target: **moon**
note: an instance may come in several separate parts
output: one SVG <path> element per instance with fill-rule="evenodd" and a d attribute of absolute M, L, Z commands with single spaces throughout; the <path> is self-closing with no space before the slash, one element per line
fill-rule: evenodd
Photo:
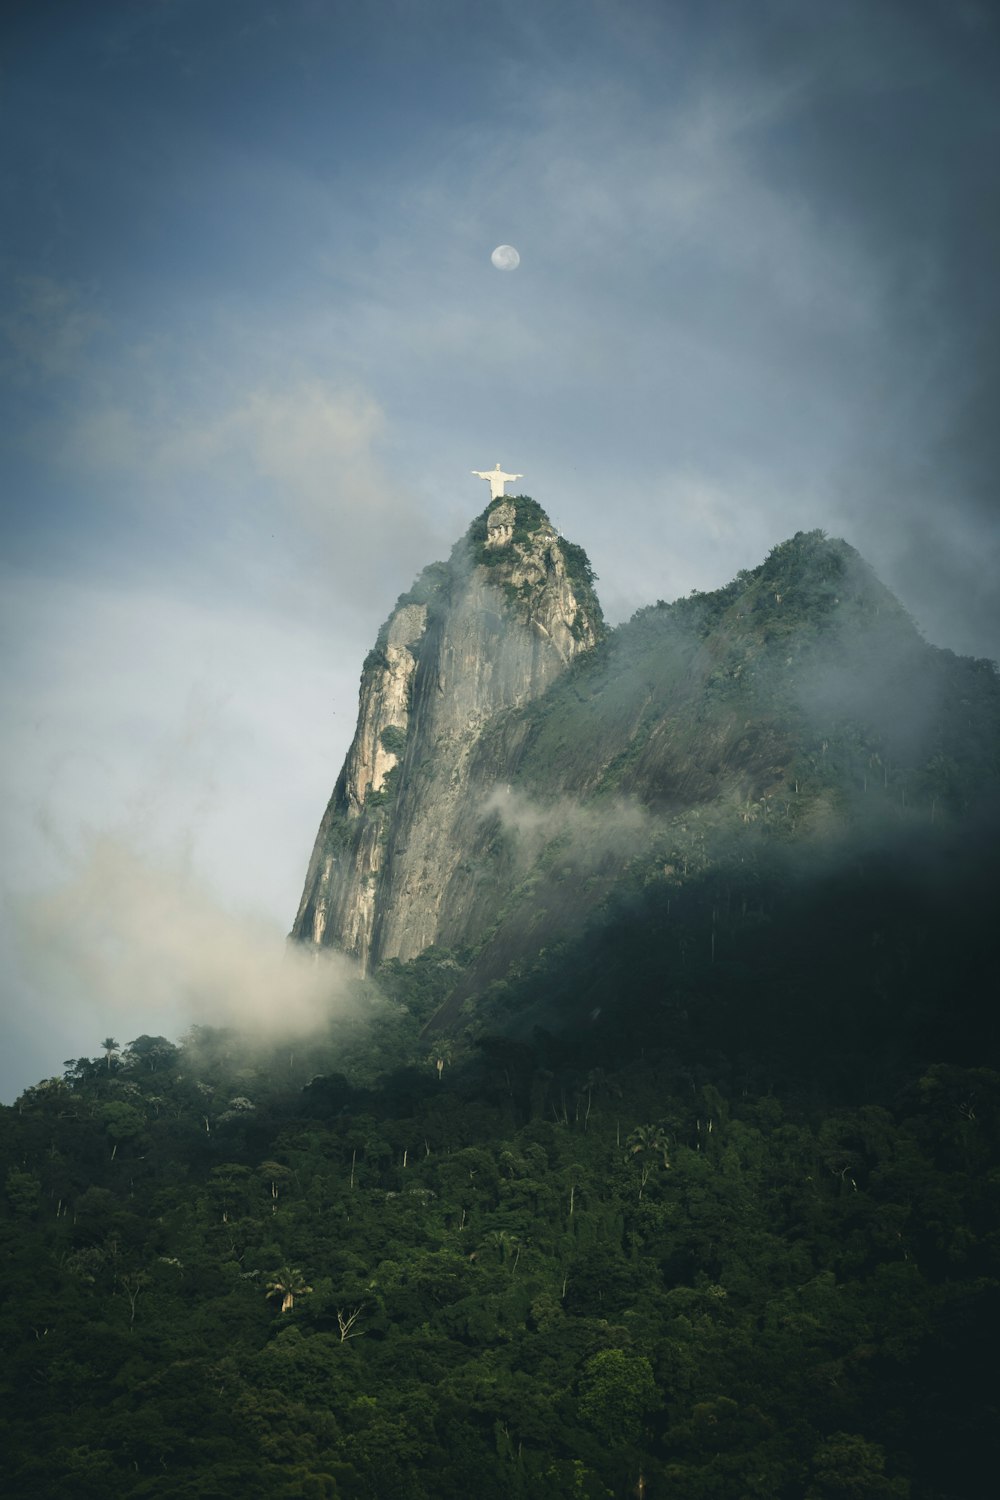
<path fill-rule="evenodd" d="M 501 244 L 493 250 L 491 257 L 492 264 L 499 270 L 506 271 L 511 271 L 517 268 L 520 263 L 520 254 L 513 246 L 506 244 Z"/>

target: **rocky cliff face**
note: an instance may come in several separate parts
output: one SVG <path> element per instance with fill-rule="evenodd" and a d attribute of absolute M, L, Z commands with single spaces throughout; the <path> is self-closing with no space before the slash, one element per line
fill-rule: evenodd
<path fill-rule="evenodd" d="M 456 547 L 448 564 L 433 564 L 398 602 L 363 669 L 357 730 L 318 834 L 292 936 L 297 940 L 342 948 L 368 969 L 389 958 L 410 959 L 433 943 L 475 941 L 484 918 L 482 901 L 463 898 L 463 863 L 482 810 L 506 767 L 482 750 L 486 731 L 504 711 L 520 708 L 543 693 L 578 654 L 594 647 L 604 630 L 585 554 L 560 538 L 540 508 L 526 496 L 491 503 Z"/>
<path fill-rule="evenodd" d="M 1000 796 L 995 748 L 1000 731 L 1000 682 L 991 663 L 964 660 L 926 644 L 899 604 L 851 547 L 817 532 L 797 534 L 721 590 L 641 609 L 629 623 L 605 634 L 584 554 L 559 537 L 532 500 L 498 501 L 479 517 L 448 562 L 427 568 L 384 626 L 363 670 L 358 731 L 321 827 L 293 937 L 342 948 L 370 969 L 387 959 L 410 960 L 432 945 L 453 951 L 454 985 L 429 1028 L 452 1031 L 471 1008 L 489 1017 L 514 977 L 654 886 L 664 886 L 668 916 L 673 893 L 710 887 L 713 924 L 735 908 L 753 912 L 758 888 L 798 867 L 823 868 L 985 815 Z"/>

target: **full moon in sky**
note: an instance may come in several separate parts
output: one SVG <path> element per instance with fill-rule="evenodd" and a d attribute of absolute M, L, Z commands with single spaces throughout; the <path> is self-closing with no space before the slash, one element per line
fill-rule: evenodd
<path fill-rule="evenodd" d="M 491 259 L 492 263 L 497 269 L 507 271 L 516 269 L 520 262 L 520 256 L 518 252 L 513 246 L 506 244 L 501 244 L 492 252 Z"/>

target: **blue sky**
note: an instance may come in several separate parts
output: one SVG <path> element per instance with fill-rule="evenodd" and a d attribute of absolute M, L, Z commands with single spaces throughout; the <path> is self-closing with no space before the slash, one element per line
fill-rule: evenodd
<path fill-rule="evenodd" d="M 797 529 L 819 526 L 856 544 L 936 643 L 976 655 L 1000 656 L 996 521 L 1000 120 L 995 7 L 974 2 L 708 3 L 405 0 L 132 0 L 68 4 L 15 5 L 2 42 L 0 317 L 4 798 L 4 932 L 13 1038 L 0 1080 L 2 1098 L 101 1042 L 240 1013 L 206 948 L 273 951 L 294 914 L 311 842 L 353 728 L 359 663 L 396 596 L 425 562 L 442 555 L 488 497 L 469 471 L 502 462 L 591 555 L 612 620 L 650 601 L 721 584 Z M 517 271 L 496 272 L 489 254 L 502 241 L 520 249 Z M 166 908 L 182 942 L 151 943 Z"/>

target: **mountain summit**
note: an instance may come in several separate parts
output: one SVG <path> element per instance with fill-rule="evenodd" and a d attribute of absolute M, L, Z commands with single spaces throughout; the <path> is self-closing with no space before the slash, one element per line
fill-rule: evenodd
<path fill-rule="evenodd" d="M 483 803 L 506 768 L 478 754 L 486 727 L 501 713 L 537 699 L 580 653 L 593 649 L 605 632 L 585 552 L 559 535 L 540 506 L 527 496 L 497 497 L 474 522 L 447 562 L 431 564 L 398 601 L 363 666 L 357 730 L 319 831 L 292 935 L 297 940 L 341 948 L 369 969 L 390 958 L 411 959 L 430 945 L 468 938 L 477 921 L 469 912 L 461 869 Z"/>
<path fill-rule="evenodd" d="M 723 589 L 641 609 L 627 624 L 605 633 L 585 554 L 558 536 L 536 503 L 521 496 L 493 501 L 444 564 L 431 565 L 396 605 L 363 669 L 358 729 L 320 830 L 292 937 L 352 953 L 369 971 L 390 959 L 411 960 L 433 945 L 454 970 L 450 992 L 432 1027 L 450 1029 L 470 999 L 483 996 L 622 901 L 660 890 L 670 922 L 696 888 L 711 889 L 711 961 L 726 949 L 730 925 L 754 911 L 758 888 L 798 866 L 820 869 L 876 848 L 922 848 L 950 822 L 976 819 L 998 795 L 995 746 L 1000 735 L 1000 688 L 994 667 L 929 646 L 893 595 L 847 542 L 799 532 Z"/>
<path fill-rule="evenodd" d="M 935 650 L 849 545 L 801 532 L 721 590 L 651 607 L 604 634 L 586 563 L 526 497 L 500 498 L 397 605 L 364 666 L 358 730 L 320 832 L 295 933 L 306 944 L 338 944 L 378 971 L 374 984 L 314 969 L 330 1001 L 304 1034 L 276 989 L 273 1036 L 196 1024 L 179 1047 L 149 1034 L 75 1060 L 0 1114 L 0 1233 L 11 1296 L 0 1320 L 6 1373 L 0 1440 L 18 1497 L 398 1496 L 400 1500 L 557 1500 L 665 1496 L 956 1500 L 988 1494 L 998 1463 L 993 1376 L 1000 1291 L 1000 1022 L 995 1002 L 1000 688 L 994 666 Z"/>

